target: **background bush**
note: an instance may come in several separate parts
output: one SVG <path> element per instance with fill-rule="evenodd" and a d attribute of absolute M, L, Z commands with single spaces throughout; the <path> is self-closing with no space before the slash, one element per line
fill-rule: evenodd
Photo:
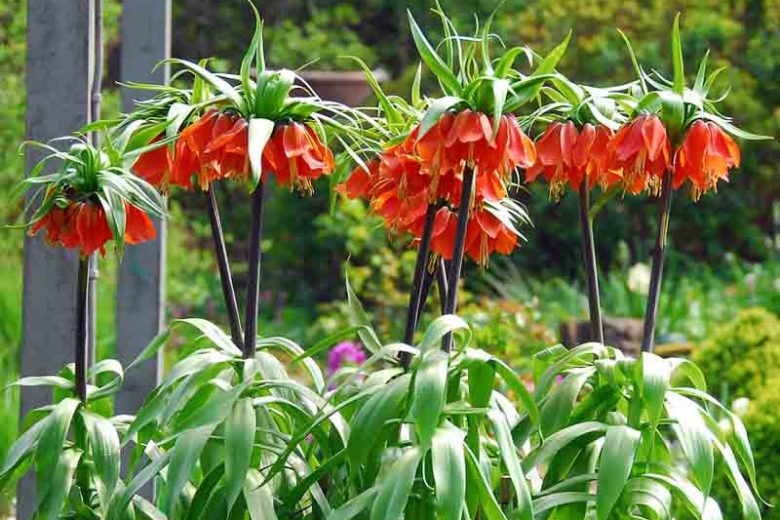
<path fill-rule="evenodd" d="M 715 394 L 724 393 L 732 398 L 745 397 L 753 399 L 760 396 L 768 385 L 773 382 L 777 388 L 776 372 L 780 369 L 780 321 L 777 316 L 762 308 L 755 308 L 742 311 L 733 321 L 717 329 L 710 338 L 694 351 L 692 358 L 701 368 L 707 378 L 714 386 L 709 390 Z"/>
<path fill-rule="evenodd" d="M 774 313 L 761 308 L 753 308 L 741 311 L 734 320 L 717 329 L 708 340 L 695 350 L 692 358 L 702 369 L 711 385 L 710 392 L 727 402 L 731 399 L 745 397 L 749 398 L 748 402 L 736 407 L 744 422 L 753 448 L 759 487 L 764 499 L 775 507 L 763 507 L 764 520 L 780 520 L 780 476 L 776 470 L 780 465 L 780 389 L 778 382 L 780 376 L 780 321 Z M 712 492 L 721 505 L 724 518 L 741 518 L 741 511 L 738 500 L 731 486 L 720 467 L 719 476 L 714 482 Z"/>

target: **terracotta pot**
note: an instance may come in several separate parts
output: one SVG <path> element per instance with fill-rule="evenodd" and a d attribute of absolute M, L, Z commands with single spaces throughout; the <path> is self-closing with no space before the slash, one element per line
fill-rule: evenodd
<path fill-rule="evenodd" d="M 368 98 L 372 91 L 362 71 L 303 71 L 299 74 L 322 99 L 339 102 L 351 107 L 359 106 Z M 386 75 L 379 70 L 375 75 L 378 81 L 385 81 Z"/>

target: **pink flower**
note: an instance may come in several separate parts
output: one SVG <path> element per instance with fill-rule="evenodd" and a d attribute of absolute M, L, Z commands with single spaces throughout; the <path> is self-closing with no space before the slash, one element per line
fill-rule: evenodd
<path fill-rule="evenodd" d="M 362 363 L 366 360 L 366 355 L 360 343 L 347 341 L 336 344 L 329 352 L 328 357 L 328 366 L 327 371 L 330 376 L 340 369 L 343 365 L 348 364 L 358 365 Z"/>

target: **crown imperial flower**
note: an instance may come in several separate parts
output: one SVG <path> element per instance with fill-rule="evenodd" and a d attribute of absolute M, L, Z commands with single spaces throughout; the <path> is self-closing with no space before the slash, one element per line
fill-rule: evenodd
<path fill-rule="evenodd" d="M 728 180 L 729 169 L 740 166 L 740 147 L 716 123 L 697 120 L 691 126 L 686 133 L 681 146 L 677 149 L 674 159 L 674 171 L 673 184 L 675 188 L 679 188 L 687 181 L 691 181 L 693 198 L 697 199 L 704 193 L 710 190 L 715 190 L 719 179 Z"/>
<path fill-rule="evenodd" d="M 611 163 L 614 168 L 621 171 L 624 189 L 630 193 L 637 194 L 648 189 L 655 192 L 659 189 L 664 173 L 670 166 L 670 145 L 666 130 L 660 119 L 654 115 L 641 115 L 628 124 L 620 128 L 611 141 L 609 147 L 611 155 Z"/>
<path fill-rule="evenodd" d="M 598 184 L 604 189 L 620 180 L 620 176 L 609 163 L 608 146 L 613 135 L 612 131 L 601 125 L 596 127 L 587 123 L 579 130 L 571 120 L 566 122 L 554 122 L 548 126 L 541 138 L 535 143 L 538 156 L 536 163 L 528 169 L 526 179 L 531 183 L 541 175 L 550 185 L 550 192 L 553 198 L 559 198 L 567 184 L 574 190 L 579 190 L 583 182 L 587 180 L 589 189 Z"/>

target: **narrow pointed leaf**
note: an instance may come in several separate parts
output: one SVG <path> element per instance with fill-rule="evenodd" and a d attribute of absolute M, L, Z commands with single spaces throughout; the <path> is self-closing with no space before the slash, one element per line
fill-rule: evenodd
<path fill-rule="evenodd" d="M 672 33 L 672 48 L 673 70 L 673 91 L 681 96 L 684 89 L 684 67 L 679 25 L 680 14 L 678 13 L 675 17 Z"/>
<path fill-rule="evenodd" d="M 598 476 L 597 520 L 607 520 L 621 495 L 630 475 L 634 460 L 641 436 L 640 432 L 626 426 L 612 426 L 608 428 L 599 461 Z"/>
<path fill-rule="evenodd" d="M 248 136 L 248 152 L 251 170 L 251 177 L 250 188 L 253 190 L 261 180 L 262 172 L 262 156 L 265 148 L 273 133 L 274 127 L 274 122 L 268 119 L 254 118 L 249 121 Z"/>
<path fill-rule="evenodd" d="M 435 51 L 427 40 L 410 12 L 408 12 L 408 17 L 413 40 L 422 59 L 431 70 L 441 83 L 444 90 L 450 94 L 458 94 L 461 90 L 461 85 L 454 73 Z"/>
<path fill-rule="evenodd" d="M 446 392 L 448 361 L 448 355 L 441 350 L 433 350 L 424 354 L 421 364 L 416 374 L 409 416 L 414 421 L 420 444 L 424 447 L 428 447 L 439 424 L 446 397 Z"/>
<path fill-rule="evenodd" d="M 466 473 L 464 449 L 464 432 L 454 427 L 443 427 L 437 429 L 433 437 L 431 450 L 433 475 L 436 483 L 436 501 L 437 519 L 442 520 L 461 520 L 465 498 L 466 484 Z"/>
<path fill-rule="evenodd" d="M 412 488 L 417 470 L 423 454 L 420 448 L 415 447 L 407 450 L 391 467 L 380 484 L 378 493 L 372 505 L 370 516 L 370 520 L 397 520 L 402 517 Z"/>
<path fill-rule="evenodd" d="M 232 413 L 228 416 L 225 426 L 225 485 L 228 510 L 232 509 L 233 505 L 240 494 L 251 463 L 256 426 L 256 417 L 251 398 L 247 397 L 238 400 L 234 405 Z"/>

